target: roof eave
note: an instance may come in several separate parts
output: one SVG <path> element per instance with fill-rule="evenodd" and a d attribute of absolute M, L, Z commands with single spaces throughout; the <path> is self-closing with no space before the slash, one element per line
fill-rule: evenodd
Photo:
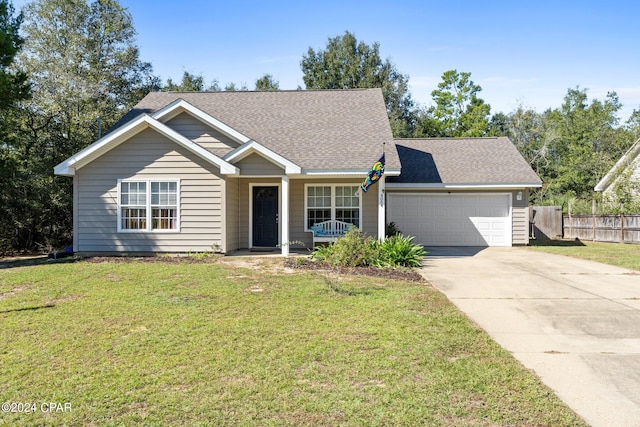
<path fill-rule="evenodd" d="M 477 190 L 484 189 L 489 189 L 493 190 L 498 189 L 507 189 L 511 190 L 531 188 L 538 188 L 542 187 L 542 183 L 463 183 L 405 183 L 387 182 L 386 185 L 388 188 L 409 189 L 473 189 Z"/>
<path fill-rule="evenodd" d="M 54 174 L 58 175 L 69 176 L 75 175 L 76 169 L 98 157 L 105 152 L 110 150 L 109 145 L 116 144 L 116 145 L 129 138 L 126 136 L 130 133 L 135 134 L 147 127 L 146 122 L 147 114 L 141 114 L 119 128 L 103 137 L 95 142 L 54 167 Z"/>
<path fill-rule="evenodd" d="M 309 176 L 327 177 L 330 176 L 356 176 L 360 177 L 365 176 L 370 172 L 370 168 L 365 169 L 303 169 L 301 173 L 302 175 Z M 385 169 L 384 176 L 400 176 L 400 169 Z"/>

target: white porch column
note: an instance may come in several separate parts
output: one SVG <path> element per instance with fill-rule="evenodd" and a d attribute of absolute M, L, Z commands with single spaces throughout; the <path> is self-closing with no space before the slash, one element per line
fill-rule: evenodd
<path fill-rule="evenodd" d="M 285 258 L 289 256 L 289 240 L 290 242 L 289 233 L 289 179 L 286 175 L 282 177 L 282 182 L 281 189 L 282 193 L 281 210 L 280 220 L 281 222 L 281 244 L 282 254 Z"/>
<path fill-rule="evenodd" d="M 385 196 L 385 175 L 383 174 L 379 180 L 377 185 L 378 187 L 378 239 L 381 241 L 385 239 L 386 233 Z"/>

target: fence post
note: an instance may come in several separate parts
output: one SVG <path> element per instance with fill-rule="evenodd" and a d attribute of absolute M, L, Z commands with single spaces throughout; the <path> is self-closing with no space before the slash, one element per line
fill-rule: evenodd
<path fill-rule="evenodd" d="M 593 240 L 595 243 L 596 239 L 596 214 L 597 210 L 596 205 L 596 201 L 594 198 L 592 201 L 592 210 L 593 234 Z"/>
<path fill-rule="evenodd" d="M 621 203 L 621 207 L 620 218 L 621 222 L 620 226 L 621 230 L 621 243 L 625 243 L 624 232 L 624 203 Z"/>
<path fill-rule="evenodd" d="M 573 228 L 573 224 L 571 208 L 571 203 L 569 200 L 568 205 L 568 210 L 569 224 L 569 228 L 570 238 L 573 239 L 574 239 Z"/>

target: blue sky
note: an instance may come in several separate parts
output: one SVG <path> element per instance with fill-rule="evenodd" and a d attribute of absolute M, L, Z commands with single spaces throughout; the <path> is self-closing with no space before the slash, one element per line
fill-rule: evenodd
<path fill-rule="evenodd" d="M 204 75 L 207 82 L 217 79 L 223 87 L 226 83 L 246 84 L 252 90 L 257 77 L 269 72 L 279 81 L 281 89 L 294 89 L 299 85 L 304 87 L 299 63 L 308 48 L 323 49 L 328 39 L 349 31 L 368 44 L 379 42 L 381 57 L 390 59 L 402 73 L 409 75 L 412 97 L 422 105 L 431 105 L 431 91 L 435 89 L 445 70 L 471 71 L 473 80 L 483 88 L 480 96 L 492 106 L 492 113 L 513 111 L 519 102 L 540 111 L 560 106 L 568 88 L 588 88 L 590 98 L 604 99 L 608 91 L 616 90 L 624 106 L 621 116 L 625 119 L 634 108 L 640 109 L 640 1 L 603 0 L 469 1 L 347 1 L 293 1 L 119 0 L 133 15 L 142 59 L 153 64 L 155 73 L 166 79 L 180 80 L 184 71 Z"/>

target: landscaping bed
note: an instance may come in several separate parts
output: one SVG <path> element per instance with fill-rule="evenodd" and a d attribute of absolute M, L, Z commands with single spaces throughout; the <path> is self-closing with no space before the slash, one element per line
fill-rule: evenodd
<path fill-rule="evenodd" d="M 285 259 L 285 266 L 290 268 L 330 272 L 332 273 L 362 276 L 382 277 L 383 278 L 420 282 L 426 280 L 415 269 L 401 268 L 381 268 L 370 266 L 346 267 L 329 265 L 331 264 L 316 261 L 306 258 L 297 257 L 295 258 L 289 258 Z"/>

